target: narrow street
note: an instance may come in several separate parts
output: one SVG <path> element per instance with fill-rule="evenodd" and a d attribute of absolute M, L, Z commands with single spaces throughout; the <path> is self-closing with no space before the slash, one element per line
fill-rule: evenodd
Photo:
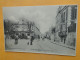
<path fill-rule="evenodd" d="M 67 55 L 65 54 L 70 55 L 74 55 L 75 54 L 75 50 L 74 50 L 61 46 L 58 45 L 50 42 L 51 41 L 46 39 L 44 40 L 35 40 L 33 41 L 33 45 L 28 45 L 29 40 L 28 40 L 22 39 L 24 40 L 18 40 L 18 44 L 17 45 L 13 44 L 15 43 L 15 40 L 6 40 L 6 46 L 10 48 L 6 49 L 6 50 L 15 51 L 28 52 L 28 51 L 31 52 L 31 51 L 34 52 L 32 51 L 37 52 L 41 52 L 39 53 L 43 52 L 41 53 L 46 53 L 46 52 L 51 54 L 55 53 L 53 54 L 59 54 L 59 52 L 62 56 L 62 54 Z"/>

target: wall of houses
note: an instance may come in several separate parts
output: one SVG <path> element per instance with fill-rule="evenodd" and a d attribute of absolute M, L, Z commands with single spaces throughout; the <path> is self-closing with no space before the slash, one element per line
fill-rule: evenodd
<path fill-rule="evenodd" d="M 56 24 L 57 24 L 55 30 L 55 41 L 60 42 L 62 42 L 60 41 L 61 39 L 60 35 L 59 37 L 59 32 L 63 33 L 64 32 L 66 33 L 64 34 L 66 37 L 64 38 L 66 38 L 65 42 L 67 42 L 65 44 L 72 46 L 75 46 L 76 36 L 76 23 L 77 17 L 74 16 L 78 16 L 75 14 L 77 14 L 76 9 L 77 11 L 77 6 L 73 5 L 75 6 L 69 5 L 71 6 L 60 6 L 58 10 L 57 16 L 56 17 L 56 21 L 57 19 Z M 64 43 L 64 39 L 63 41 Z M 75 18 L 74 19 L 74 17 L 75 17 Z M 72 29 L 73 29 L 73 30 L 72 31 Z M 67 35 L 65 35 L 65 34 L 66 34 Z"/>
<path fill-rule="evenodd" d="M 67 26 L 68 24 L 67 28 L 68 26 L 68 31 L 66 40 L 66 44 L 72 46 L 74 46 L 75 48 L 76 44 L 76 29 L 77 21 L 76 23 L 77 19 L 77 6 L 75 4 L 74 6 L 70 6 L 68 9 L 69 13 L 68 11 L 68 21 Z"/>

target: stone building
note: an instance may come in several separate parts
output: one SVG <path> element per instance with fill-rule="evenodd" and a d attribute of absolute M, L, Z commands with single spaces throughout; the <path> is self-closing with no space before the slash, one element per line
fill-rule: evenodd
<path fill-rule="evenodd" d="M 58 42 L 63 42 L 67 44 L 70 42 L 70 44 L 75 45 L 73 41 L 77 40 L 76 39 L 76 25 L 77 21 L 76 23 L 77 19 L 77 5 L 67 5 L 65 6 L 60 6 L 58 9 L 56 18 L 56 22 L 55 35 L 55 40 Z M 73 36 L 75 37 L 72 37 Z"/>
<path fill-rule="evenodd" d="M 27 36 L 35 36 L 33 37 L 38 38 L 40 35 L 41 34 L 38 27 L 36 26 L 34 22 L 29 21 L 25 20 L 27 21 L 22 20 L 20 21 L 16 24 L 13 25 L 14 31 L 15 33 L 19 35 L 19 38 L 23 39 L 27 39 Z"/>

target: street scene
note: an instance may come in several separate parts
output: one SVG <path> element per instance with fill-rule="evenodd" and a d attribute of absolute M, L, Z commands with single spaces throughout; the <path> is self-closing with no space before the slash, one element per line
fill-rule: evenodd
<path fill-rule="evenodd" d="M 52 6 L 32 6 L 16 7 L 4 7 L 3 10 L 4 29 L 5 48 L 5 51 L 22 52 L 41 53 L 50 54 L 66 55 L 75 56 L 76 54 L 76 37 L 77 31 L 76 33 L 77 27 L 77 5 L 54 5 Z"/>

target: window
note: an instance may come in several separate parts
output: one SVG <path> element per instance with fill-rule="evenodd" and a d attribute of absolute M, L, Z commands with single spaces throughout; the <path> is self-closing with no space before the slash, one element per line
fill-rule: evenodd
<path fill-rule="evenodd" d="M 66 25 L 62 24 L 60 28 L 60 31 L 63 31 L 61 32 L 66 31 Z"/>
<path fill-rule="evenodd" d="M 71 19 L 74 20 L 76 19 L 77 15 L 77 6 L 72 6 L 71 12 L 72 10 L 71 15 Z"/>
<path fill-rule="evenodd" d="M 61 17 L 63 24 L 65 21 L 65 16 L 66 18 L 65 13 L 66 12 L 62 13 Z"/>

